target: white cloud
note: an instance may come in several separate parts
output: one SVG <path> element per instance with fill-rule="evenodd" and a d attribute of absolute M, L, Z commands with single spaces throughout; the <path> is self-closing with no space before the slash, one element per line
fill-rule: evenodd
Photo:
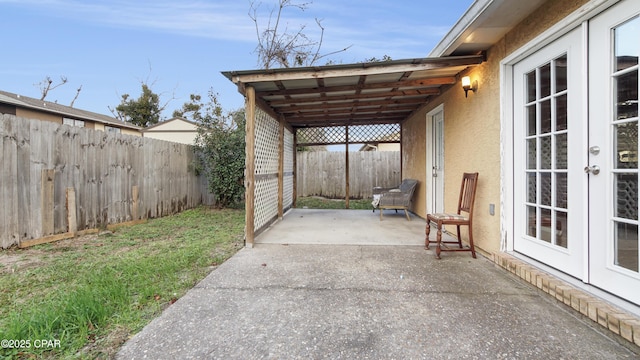
<path fill-rule="evenodd" d="M 236 1 L 215 2 L 195 1 L 180 2 L 176 1 L 113 1 L 91 2 L 68 0 L 0 0 L 0 4 L 8 3 L 25 8 L 35 12 L 45 12 L 51 16 L 76 21 L 120 28 L 149 29 L 184 35 L 211 38 L 223 40 L 248 41 L 255 41 L 255 29 L 248 16 L 248 4 Z"/>

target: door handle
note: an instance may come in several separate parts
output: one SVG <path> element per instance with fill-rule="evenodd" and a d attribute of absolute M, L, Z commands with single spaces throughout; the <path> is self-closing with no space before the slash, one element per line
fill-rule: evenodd
<path fill-rule="evenodd" d="M 600 173 L 600 169 L 599 166 L 595 165 L 591 166 L 587 166 L 584 168 L 584 172 L 588 174 L 589 173 L 594 174 L 592 175 L 597 175 Z"/>

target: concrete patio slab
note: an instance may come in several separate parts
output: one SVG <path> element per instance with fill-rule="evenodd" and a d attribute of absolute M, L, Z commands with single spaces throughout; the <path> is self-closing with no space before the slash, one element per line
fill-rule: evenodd
<path fill-rule="evenodd" d="M 411 214 L 411 221 L 407 220 L 403 211 L 385 210 L 382 222 L 377 209 L 375 213 L 370 210 L 337 210 L 315 209 L 292 209 L 285 214 L 282 220 L 256 237 L 256 244 L 305 244 L 368 245 L 424 245 L 425 220 Z M 432 238 L 436 237 L 434 232 Z"/>
<path fill-rule="evenodd" d="M 123 346 L 117 359 L 466 359 L 543 359 L 554 358 L 577 359 L 630 359 L 638 357 L 637 349 L 627 347 L 542 292 L 522 282 L 484 258 L 472 259 L 469 253 L 448 253 L 439 261 L 421 245 L 345 245 L 273 244 L 257 243 L 254 248 L 244 248 L 218 268 Z M 268 231 L 275 231 L 284 221 Z"/>

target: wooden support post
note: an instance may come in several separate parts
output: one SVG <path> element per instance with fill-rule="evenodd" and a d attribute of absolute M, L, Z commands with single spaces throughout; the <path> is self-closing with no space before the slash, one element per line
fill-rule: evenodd
<path fill-rule="evenodd" d="M 345 171 L 345 190 L 344 188 L 345 196 L 345 206 L 348 210 L 349 206 L 349 124 L 344 127 L 345 139 L 346 139 L 345 148 L 345 154 L 344 158 L 345 166 L 344 165 Z"/>
<path fill-rule="evenodd" d="M 76 203 L 75 188 L 66 188 L 66 204 L 67 214 L 68 232 L 75 235 L 77 231 L 78 225 L 77 227 L 76 207 Z"/>
<path fill-rule="evenodd" d="M 292 153 L 293 159 L 293 202 L 292 206 L 295 208 L 296 207 L 297 199 L 297 173 L 298 175 L 297 166 L 297 130 L 295 127 L 293 130 L 293 155 Z"/>
<path fill-rule="evenodd" d="M 245 239 L 247 247 L 253 247 L 254 242 L 255 228 L 254 219 L 255 203 L 255 128 L 256 100 L 255 89 L 249 85 L 246 89 L 245 101 L 246 123 L 246 149 L 245 172 Z"/>
<path fill-rule="evenodd" d="M 55 169 L 43 169 L 41 173 L 41 205 L 42 227 L 42 235 L 46 236 L 54 234 L 54 189 Z"/>
<path fill-rule="evenodd" d="M 140 220 L 139 219 L 139 188 L 137 185 L 133 185 L 135 186 L 132 186 L 132 206 L 131 211 L 132 221 Z"/>
<path fill-rule="evenodd" d="M 404 177 L 403 172 L 403 148 L 403 140 L 402 142 L 403 137 L 402 132 L 403 134 L 403 123 L 400 123 L 400 177 L 401 181 Z"/>
<path fill-rule="evenodd" d="M 279 123 L 279 143 L 278 178 L 278 218 L 281 219 L 283 218 L 284 208 L 283 202 L 284 202 L 283 194 L 284 190 L 284 128 L 285 121 L 283 116 L 280 116 Z"/>

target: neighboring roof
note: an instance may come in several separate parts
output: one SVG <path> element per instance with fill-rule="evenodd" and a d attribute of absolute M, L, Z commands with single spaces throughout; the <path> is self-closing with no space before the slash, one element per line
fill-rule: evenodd
<path fill-rule="evenodd" d="M 152 131 L 156 128 L 166 126 L 173 122 L 180 122 L 188 124 L 194 126 L 197 130 L 198 124 L 192 121 L 179 117 L 175 117 L 170 119 L 163 121 L 158 122 L 158 123 L 151 126 L 147 127 L 142 130 L 143 132 Z"/>
<path fill-rule="evenodd" d="M 0 103 L 11 104 L 20 107 L 40 111 L 56 114 L 65 117 L 69 117 L 82 120 L 88 120 L 109 125 L 113 125 L 122 128 L 126 128 L 138 130 L 143 128 L 121 121 L 120 121 L 113 117 L 63 105 L 52 102 L 28 97 L 0 90 Z"/>
<path fill-rule="evenodd" d="M 226 71 L 221 73 L 237 85 L 240 92 L 244 94 L 247 86 L 254 87 L 258 103 L 281 116 L 293 127 L 297 127 L 400 123 L 426 103 L 431 97 L 439 95 L 442 87 L 457 83 L 456 75 L 470 66 L 478 65 L 484 61 L 483 55 L 473 55 L 441 58 L 423 58 L 364 63 L 333 65 L 314 67 L 285 68 L 262 70 Z"/>
<path fill-rule="evenodd" d="M 476 0 L 428 55 L 432 57 L 453 56 L 477 54 L 487 50 L 527 16 L 548 0 L 528 0 L 524 1 L 504 0 Z"/>

